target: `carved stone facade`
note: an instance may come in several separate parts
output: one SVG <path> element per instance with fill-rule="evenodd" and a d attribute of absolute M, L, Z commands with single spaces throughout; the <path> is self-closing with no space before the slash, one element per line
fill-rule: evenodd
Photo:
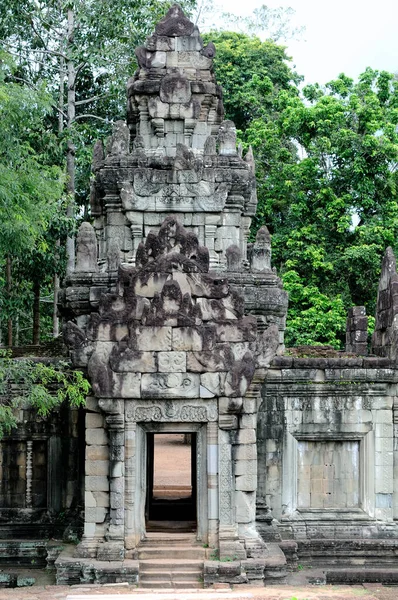
<path fill-rule="evenodd" d="M 154 432 L 181 432 L 193 435 L 197 489 L 197 539 L 217 550 L 221 558 L 236 558 L 229 579 L 238 583 L 280 577 L 287 560 L 294 564 L 296 550 L 328 554 L 326 538 L 346 540 L 346 556 L 353 548 L 346 531 L 359 538 L 397 540 L 397 474 L 395 401 L 398 371 L 389 358 L 395 358 L 394 311 L 395 260 L 387 255 L 380 284 L 374 348 L 382 358 L 354 356 L 353 351 L 366 355 L 366 335 L 362 315 L 352 311 L 349 327 L 351 356 L 313 359 L 282 356 L 288 297 L 271 265 L 271 238 L 266 226 L 261 228 L 253 245 L 247 243 L 250 222 L 257 205 L 252 151 L 243 158 L 237 148 L 234 124 L 223 120 L 222 94 L 212 74 L 213 44 L 204 47 L 197 29 L 175 5 L 158 25 L 155 32 L 136 53 L 140 67 L 128 84 L 128 123 L 117 122 L 105 149 L 99 141 L 94 148 L 91 206 L 95 225 L 83 224 L 78 235 L 76 270 L 66 278 L 60 306 L 66 321 L 65 336 L 74 366 L 88 369 L 93 395 L 86 404 L 85 519 L 84 537 L 72 556 L 61 555 L 57 563 L 59 581 L 94 580 L 99 561 L 112 561 L 112 574 L 124 572 L 129 581 L 137 581 L 137 548 L 146 535 L 147 470 L 148 441 Z M 223 580 L 221 564 L 205 567 L 205 584 Z M 381 560 L 376 541 L 371 551 Z"/>
<path fill-rule="evenodd" d="M 158 25 L 155 32 L 136 53 L 140 67 L 128 84 L 128 123 L 118 122 L 104 152 L 101 142 L 94 149 L 93 170 L 96 175 L 91 195 L 94 228 L 85 223 L 78 233 L 76 271 L 67 278 L 61 302 L 66 319 L 65 335 L 74 365 L 87 368 L 94 396 L 89 400 L 86 425 L 85 534 L 75 553 L 80 558 L 132 561 L 146 528 L 144 512 L 147 470 L 141 458 L 147 453 L 147 434 L 153 431 L 195 431 L 198 480 L 197 537 L 224 556 L 247 560 L 267 556 L 268 550 L 255 529 L 257 473 L 256 468 L 256 414 L 260 398 L 261 374 L 282 347 L 288 298 L 270 264 L 271 246 L 268 231 L 263 227 L 248 252 L 247 238 L 257 202 L 252 151 L 243 159 L 236 147 L 235 124 L 223 120 L 222 93 L 214 78 L 212 67 L 213 43 L 204 48 L 197 29 L 175 5 Z"/>

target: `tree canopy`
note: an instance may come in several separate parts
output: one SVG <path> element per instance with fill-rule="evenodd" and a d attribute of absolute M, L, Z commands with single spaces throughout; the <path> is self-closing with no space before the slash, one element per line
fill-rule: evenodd
<path fill-rule="evenodd" d="M 216 76 L 224 88 L 226 117 L 235 121 L 244 147 L 252 146 L 256 162 L 259 204 L 253 227 L 253 235 L 261 224 L 266 224 L 273 235 L 273 261 L 290 296 L 286 341 L 288 345 L 315 343 L 330 343 L 337 347 L 343 344 L 346 310 L 353 305 L 365 305 L 370 316 L 374 314 L 378 279 L 382 255 L 388 245 L 395 246 L 398 232 L 397 175 L 398 153 L 398 82 L 392 74 L 367 69 L 356 82 L 342 74 L 324 86 L 312 85 L 299 89 L 300 78 L 289 66 L 284 48 L 270 41 L 264 42 L 253 36 L 225 32 L 207 36 L 215 40 L 217 49 Z"/>

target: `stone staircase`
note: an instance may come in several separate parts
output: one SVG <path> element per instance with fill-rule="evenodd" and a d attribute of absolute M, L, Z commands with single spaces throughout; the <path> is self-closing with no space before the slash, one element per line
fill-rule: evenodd
<path fill-rule="evenodd" d="M 195 533 L 148 532 L 145 538 L 138 547 L 139 575 L 139 586 L 143 588 L 180 589 L 203 588 L 203 566 L 206 555 L 206 551 L 196 539 Z"/>

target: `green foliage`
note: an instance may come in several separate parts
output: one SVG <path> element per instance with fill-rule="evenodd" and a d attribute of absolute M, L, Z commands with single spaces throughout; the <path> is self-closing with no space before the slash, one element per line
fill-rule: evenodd
<path fill-rule="evenodd" d="M 305 285 L 297 272 L 292 270 L 284 273 L 283 278 L 284 287 L 288 291 L 290 307 L 285 336 L 285 344 L 289 347 L 299 345 L 327 344 L 339 349 L 341 343 L 341 332 L 345 330 L 346 312 L 341 295 L 331 298 L 321 292 L 316 285 Z"/>
<path fill-rule="evenodd" d="M 263 223 L 268 226 L 273 236 L 273 260 L 290 294 L 286 342 L 290 344 L 328 343 L 338 348 L 343 342 L 346 310 L 353 305 L 364 304 L 371 316 L 374 312 L 381 260 L 387 245 L 397 247 L 398 227 L 397 173 L 398 157 L 398 83 L 392 74 L 367 69 L 356 83 L 343 74 L 323 87 L 318 85 L 306 86 L 301 98 L 297 88 L 298 76 L 289 70 L 284 60 L 284 50 L 269 42 L 265 45 L 255 38 L 230 33 L 220 34 L 221 50 L 218 57 L 216 76 L 226 86 L 226 117 L 236 121 L 244 148 L 251 145 L 255 156 L 258 185 L 258 211 L 253 223 L 252 237 Z"/>
<path fill-rule="evenodd" d="M 251 122 L 257 117 L 272 111 L 276 96 L 281 89 L 295 89 L 291 84 L 300 82 L 300 77 L 288 66 L 285 48 L 270 41 L 262 42 L 258 37 L 232 32 L 211 32 L 203 36 L 205 41 L 211 41 L 215 43 L 217 51 L 214 63 L 215 71 L 218 83 L 223 87 L 224 92 L 223 96 L 226 118 L 233 120 L 237 128 L 242 131 L 243 138 L 245 142 L 244 132 Z"/>
<path fill-rule="evenodd" d="M 46 364 L 26 359 L 13 359 L 8 351 L 0 350 L 0 439 L 18 424 L 18 411 L 22 408 L 33 408 L 39 416 L 44 417 L 64 402 L 76 407 L 83 405 L 90 388 L 89 384 L 80 371 L 70 371 L 67 364 L 61 361 L 56 364 Z"/>
<path fill-rule="evenodd" d="M 282 106 L 276 130 L 294 141 L 302 151 L 303 159 L 299 160 L 296 152 L 286 156 L 286 160 L 281 160 L 281 147 L 276 154 L 275 159 L 264 172 L 260 193 L 261 215 L 274 232 L 276 264 L 283 270 L 293 268 L 299 276 L 303 286 L 315 286 L 334 303 L 332 310 L 343 331 L 340 306 L 336 305 L 334 299 L 340 295 L 345 308 L 358 304 L 365 304 L 368 314 L 374 313 L 377 286 L 382 256 L 388 245 L 396 246 L 398 230 L 397 176 L 398 152 L 397 114 L 398 100 L 398 84 L 390 74 L 367 69 L 356 84 L 343 75 L 322 89 L 318 86 L 310 86 L 304 89 L 304 102 L 296 97 L 281 96 Z M 313 340 L 326 340 L 317 333 Z M 294 298 L 290 315 L 296 310 Z M 335 335 L 331 328 L 328 335 Z"/>
<path fill-rule="evenodd" d="M 36 92 L 22 85 L 8 81 L 15 68 L 8 56 L 3 53 L 0 56 L 0 258 L 7 253 L 22 252 L 43 245 L 42 235 L 49 221 L 57 211 L 57 203 L 62 193 L 64 178 L 60 168 L 48 163 L 45 152 L 52 135 L 46 128 L 45 123 L 46 117 L 51 108 L 51 99 L 42 85 Z M 41 138 L 41 148 L 37 149 L 37 140 Z"/>

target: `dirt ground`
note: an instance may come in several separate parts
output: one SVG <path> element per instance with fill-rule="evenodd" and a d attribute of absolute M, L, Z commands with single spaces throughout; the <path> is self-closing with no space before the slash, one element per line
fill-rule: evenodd
<path fill-rule="evenodd" d="M 190 489 L 191 485 L 191 447 L 190 443 L 184 443 L 184 434 L 155 434 L 154 447 L 154 490 L 167 489 Z"/>
<path fill-rule="evenodd" d="M 303 587 L 289 586 L 272 586 L 263 588 L 243 586 L 234 590 L 243 600 L 249 599 L 260 600 L 398 600 L 398 588 L 369 584 L 365 586 L 307 586 Z M 60 600 L 73 599 L 73 596 L 78 596 L 79 600 L 85 596 L 100 597 L 106 595 L 129 599 L 136 596 L 138 600 L 153 600 L 154 596 L 161 600 L 162 594 L 161 590 L 140 590 L 127 585 L 109 586 L 77 585 L 68 587 L 62 586 L 35 586 L 31 588 L 11 589 L 0 589 L 0 600 Z M 204 595 L 210 600 L 222 600 L 223 595 L 228 596 L 228 590 L 210 590 L 205 594 L 206 590 L 199 590 L 201 600 Z M 195 592 L 188 590 L 186 592 L 180 591 L 174 595 L 183 600 L 195 599 Z M 169 594 L 172 590 L 163 590 Z"/>

